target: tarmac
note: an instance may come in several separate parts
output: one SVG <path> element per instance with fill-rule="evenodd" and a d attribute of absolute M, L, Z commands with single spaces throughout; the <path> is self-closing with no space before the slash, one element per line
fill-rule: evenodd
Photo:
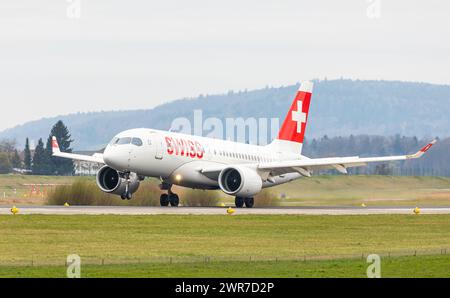
<path fill-rule="evenodd" d="M 124 206 L 31 206 L 23 206 L 17 205 L 18 210 L 18 214 L 70 215 L 163 215 L 227 215 L 227 207 L 158 207 Z M 414 214 L 415 206 L 401 207 L 314 207 L 276 207 L 254 208 L 233 208 L 234 212 L 233 215 L 360 215 L 383 214 Z M 450 206 L 434 206 L 432 207 L 420 207 L 420 214 L 450 214 Z M 11 214 L 11 206 L 0 206 L 0 214 Z"/>

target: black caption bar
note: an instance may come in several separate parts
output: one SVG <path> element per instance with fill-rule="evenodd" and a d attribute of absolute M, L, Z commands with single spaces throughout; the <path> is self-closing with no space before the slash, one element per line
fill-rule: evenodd
<path fill-rule="evenodd" d="M 446 279 L 270 279 L 197 279 L 191 279 L 166 278 L 162 279 L 0 279 L 0 287 L 19 289 L 22 295 L 29 291 L 31 296 L 37 293 L 45 293 L 46 296 L 54 294 L 59 297 L 64 293 L 83 296 L 88 293 L 92 295 L 119 294 L 123 293 L 128 296 L 132 293 L 139 293 L 145 297 L 245 297 L 265 297 L 282 295 L 289 297 L 302 297 L 306 293 L 312 293 L 316 295 L 345 293 L 345 295 L 361 297 L 362 293 L 378 294 L 383 295 L 390 291 L 401 291 L 403 295 L 412 294 L 427 294 L 441 290 L 446 292 L 450 290 L 450 280 Z"/>

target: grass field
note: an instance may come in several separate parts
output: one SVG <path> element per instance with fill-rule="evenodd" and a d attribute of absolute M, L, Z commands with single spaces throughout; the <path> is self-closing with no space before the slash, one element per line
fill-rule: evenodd
<path fill-rule="evenodd" d="M 76 178 L 72 177 L 46 176 L 16 175 L 8 174 L 0 175 L 0 204 L 26 204 L 41 205 L 46 203 L 45 193 L 51 189 L 51 186 L 39 186 L 34 189 L 28 184 L 72 184 Z"/>
<path fill-rule="evenodd" d="M 360 266 L 366 266 L 363 257 L 373 253 L 385 255 L 390 254 L 392 263 L 392 276 L 408 276 L 407 271 L 413 268 L 418 276 L 447 276 L 450 270 L 449 255 L 437 256 L 444 247 L 450 255 L 450 215 L 381 215 L 359 216 L 178 216 L 170 215 L 140 216 L 97 216 L 20 215 L 16 216 L 0 216 L 0 276 L 60 276 L 67 254 L 77 254 L 81 256 L 87 276 L 124 276 L 168 276 L 177 273 L 186 276 L 199 276 L 203 274 L 214 276 L 264 276 L 268 271 L 273 276 L 338 276 L 354 276 L 360 274 Z M 404 254 L 413 255 L 415 250 L 422 254 L 431 256 L 393 257 Z M 212 262 L 205 264 L 204 257 L 212 257 Z M 301 262 L 306 255 L 306 260 L 325 260 Z M 404 269 L 395 271 L 397 265 Z M 350 257 L 357 257 L 352 260 L 344 260 Z M 170 257 L 174 261 L 169 264 Z"/>
<path fill-rule="evenodd" d="M 358 206 L 364 203 L 368 206 L 393 205 L 423 206 L 444 205 L 450 205 L 450 178 L 444 177 L 403 177 L 381 176 L 315 176 L 311 178 L 305 178 L 283 185 L 269 189 L 276 196 L 283 194 L 287 197 L 281 201 L 281 205 L 312 206 L 340 206 L 345 205 Z M 0 175 L 0 204 L 46 204 L 46 198 L 39 195 L 30 195 L 31 187 L 25 185 L 35 183 L 71 184 L 79 177 L 57 177 L 10 175 Z M 234 201 L 233 197 L 225 196 L 221 191 L 215 192 L 224 203 L 232 205 Z M 183 191 L 175 188 L 175 192 L 183 193 Z M 95 179 L 92 177 L 85 177 L 80 179 Z M 158 183 L 156 180 L 147 183 Z"/>
<path fill-rule="evenodd" d="M 342 260 L 308 261 L 256 261 L 250 262 L 240 261 L 202 263 L 204 262 L 167 264 L 156 264 L 152 263 L 142 264 L 102 265 L 81 265 L 81 278 L 97 278 L 120 277 L 124 278 L 145 277 L 154 277 L 203 278 L 212 277 L 245 278 L 290 277 L 298 278 L 305 277 L 309 278 L 336 277 L 342 278 L 346 277 L 357 278 L 367 277 L 366 272 L 368 264 L 364 259 L 346 259 Z M 450 278 L 450 255 L 443 256 L 426 256 L 385 258 L 381 258 L 381 276 L 386 278 L 403 277 L 445 277 Z M 0 267 L 0 277 L 66 277 L 66 266 L 19 267 Z"/>

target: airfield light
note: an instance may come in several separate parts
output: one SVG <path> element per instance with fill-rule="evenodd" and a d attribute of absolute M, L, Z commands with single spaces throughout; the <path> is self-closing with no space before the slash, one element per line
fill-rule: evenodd
<path fill-rule="evenodd" d="M 13 206 L 10 210 L 13 215 L 16 215 L 19 211 L 19 209 L 15 206 Z"/>
<path fill-rule="evenodd" d="M 415 207 L 413 211 L 417 216 L 420 212 L 421 211 L 419 207 Z"/>
<path fill-rule="evenodd" d="M 233 208 L 229 207 L 228 206 L 227 213 L 228 215 L 232 215 L 236 212 L 235 211 Z"/>

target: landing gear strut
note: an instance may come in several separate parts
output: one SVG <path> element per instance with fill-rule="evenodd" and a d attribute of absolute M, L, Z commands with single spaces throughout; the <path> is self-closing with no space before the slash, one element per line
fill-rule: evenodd
<path fill-rule="evenodd" d="M 124 193 L 121 196 L 122 200 L 131 200 L 132 198 L 132 194 L 129 189 L 130 189 L 130 172 L 126 172 L 125 174 L 124 172 L 124 177 L 126 180 L 126 185 Z"/>
<path fill-rule="evenodd" d="M 243 208 L 245 203 L 245 207 L 250 208 L 252 208 L 254 205 L 254 199 L 253 197 L 247 198 L 240 197 L 236 197 L 235 200 L 235 204 L 237 208 Z"/>

